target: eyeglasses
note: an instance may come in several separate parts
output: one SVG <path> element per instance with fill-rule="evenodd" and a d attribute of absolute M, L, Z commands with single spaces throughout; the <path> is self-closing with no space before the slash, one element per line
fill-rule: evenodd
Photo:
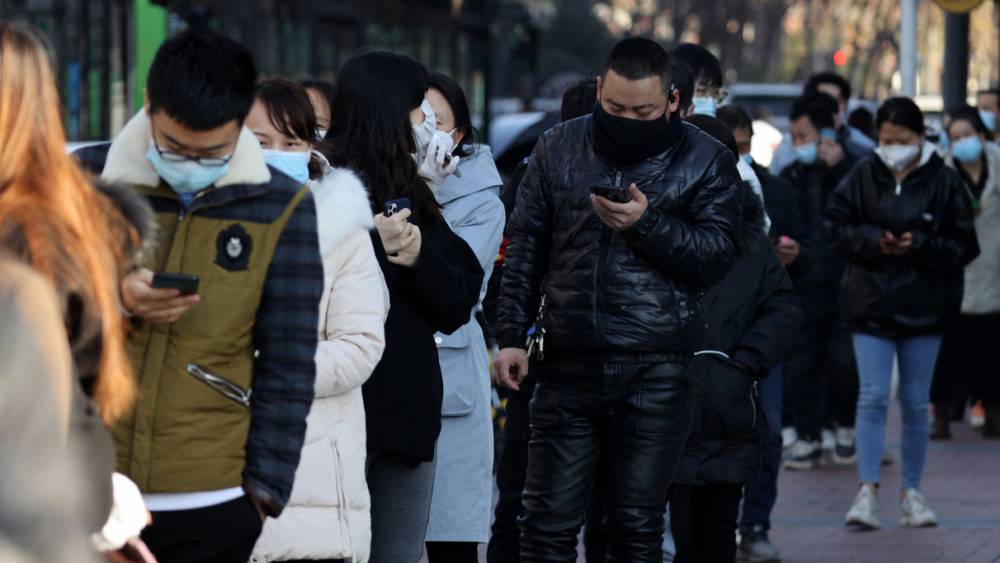
<path fill-rule="evenodd" d="M 156 140 L 155 130 L 151 127 L 153 134 L 152 138 L 154 147 L 157 152 L 164 161 L 175 163 L 181 163 L 190 161 L 206 167 L 220 167 L 229 163 L 234 156 L 235 148 L 233 153 L 226 157 L 193 157 L 183 154 L 166 151 L 161 148 Z"/>
<path fill-rule="evenodd" d="M 696 88 L 694 95 L 698 97 L 712 97 L 719 105 L 725 101 L 729 94 L 727 90 L 723 88 L 716 89 L 708 88 Z"/>

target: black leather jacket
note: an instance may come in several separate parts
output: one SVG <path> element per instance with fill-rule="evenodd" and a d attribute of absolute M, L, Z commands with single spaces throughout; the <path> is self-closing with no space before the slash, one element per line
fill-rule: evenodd
<path fill-rule="evenodd" d="M 959 315 L 963 294 L 963 268 L 980 253 L 973 220 L 971 196 L 959 175 L 927 147 L 921 165 L 899 183 L 878 157 L 871 157 L 854 168 L 835 191 L 826 215 L 826 227 L 832 248 L 848 261 L 840 287 L 843 321 L 850 330 L 890 338 L 943 334 L 950 323 Z M 898 235 L 911 231 L 913 239 L 909 252 L 901 257 L 881 254 L 880 239 L 887 230 Z"/>
<path fill-rule="evenodd" d="M 711 137 L 685 122 L 678 141 L 663 153 L 624 169 L 614 169 L 595 153 L 592 138 L 592 119 L 589 115 L 557 125 L 540 138 L 522 185 L 509 228 L 510 239 L 499 305 L 499 340 L 502 347 L 524 347 L 528 327 L 534 322 L 545 276 L 546 309 L 543 320 L 546 331 L 546 355 L 585 355 L 611 352 L 640 353 L 644 352 L 683 353 L 696 351 L 703 345 L 705 328 L 700 301 L 706 287 L 722 280 L 737 257 L 734 242 L 740 230 L 741 215 L 735 193 L 740 180 L 732 153 Z M 648 210 L 634 226 L 621 233 L 605 227 L 591 206 L 591 186 L 627 186 L 635 182 L 650 201 Z"/>

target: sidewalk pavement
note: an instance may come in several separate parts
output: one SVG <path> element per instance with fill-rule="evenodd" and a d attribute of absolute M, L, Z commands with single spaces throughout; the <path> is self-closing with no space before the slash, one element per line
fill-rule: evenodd
<path fill-rule="evenodd" d="M 809 472 L 782 472 L 779 485 L 779 498 L 773 520 L 772 541 L 778 546 L 786 563 L 817 562 L 839 562 L 910 563 L 934 561 L 988 563 L 1000 562 L 1000 440 L 985 440 L 964 422 L 951 424 L 954 436 L 950 441 L 931 442 L 922 490 L 940 519 L 940 526 L 932 529 L 911 529 L 898 527 L 899 507 L 898 493 L 900 485 L 899 418 L 898 408 L 890 411 L 888 443 L 896 462 L 882 468 L 882 482 L 880 494 L 882 530 L 871 532 L 852 531 L 843 525 L 844 516 L 856 492 L 857 476 L 856 467 L 842 468 L 827 467 Z"/>

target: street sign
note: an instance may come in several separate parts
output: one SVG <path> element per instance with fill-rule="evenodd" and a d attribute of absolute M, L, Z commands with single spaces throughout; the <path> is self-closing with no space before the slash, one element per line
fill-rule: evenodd
<path fill-rule="evenodd" d="M 956 14 L 964 14 L 970 12 L 981 4 L 984 0 L 934 0 L 941 8 L 948 12 Z"/>

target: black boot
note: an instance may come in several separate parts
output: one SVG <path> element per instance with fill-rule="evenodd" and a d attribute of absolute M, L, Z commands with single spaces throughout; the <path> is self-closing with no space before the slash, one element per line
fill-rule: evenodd
<path fill-rule="evenodd" d="M 988 402 L 984 401 L 985 419 L 985 423 L 983 429 L 983 434 L 984 438 L 1000 438 L 1000 402 L 990 401 Z"/>

